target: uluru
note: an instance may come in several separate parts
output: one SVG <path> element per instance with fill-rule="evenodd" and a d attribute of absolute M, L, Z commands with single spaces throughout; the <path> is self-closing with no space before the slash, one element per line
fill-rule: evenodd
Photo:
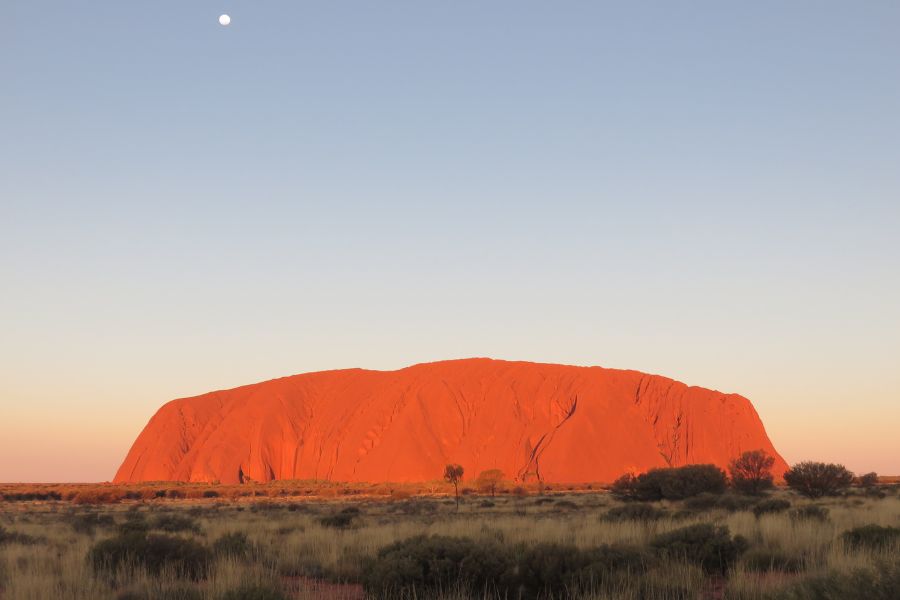
<path fill-rule="evenodd" d="M 446 463 L 464 464 L 467 478 L 489 469 L 501 469 L 510 480 L 582 483 L 609 482 L 627 472 L 642 472 L 651 468 L 710 462 L 723 468 L 743 451 L 761 449 L 775 457 L 774 473 L 781 474 L 788 467 L 770 441 L 751 402 L 739 395 L 690 386 L 665 377 L 628 370 L 509 361 L 478 358 L 420 364 L 393 371 L 353 369 L 306 373 L 168 402 L 152 417 L 135 442 L 116 475 L 114 482 L 175 481 L 238 483 L 250 480 L 321 480 L 355 482 L 403 482 L 439 480 Z"/>

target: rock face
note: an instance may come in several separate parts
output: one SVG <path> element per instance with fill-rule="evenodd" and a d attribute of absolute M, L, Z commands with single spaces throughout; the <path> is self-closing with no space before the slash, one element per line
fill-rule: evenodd
<path fill-rule="evenodd" d="M 307 479 L 342 481 L 426 481 L 440 479 L 447 463 L 463 464 L 467 480 L 488 469 L 501 469 L 511 481 L 609 482 L 626 472 L 641 472 L 650 468 L 709 462 L 723 467 L 745 450 L 763 449 L 776 458 L 774 473 L 780 475 L 788 466 L 773 447 L 754 408 L 745 397 L 685 385 L 665 377 L 624 370 L 477 359 L 467 359 L 417 365 L 391 372 L 350 369 L 303 374 L 169 402 L 161 408 L 142 431 L 115 477 L 115 482 L 183 481 L 235 483 L 248 480 Z"/>

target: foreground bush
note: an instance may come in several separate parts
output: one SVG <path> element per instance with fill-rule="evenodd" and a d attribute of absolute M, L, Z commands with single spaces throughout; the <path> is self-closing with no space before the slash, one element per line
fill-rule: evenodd
<path fill-rule="evenodd" d="M 900 542 L 900 527 L 882 526 L 871 524 L 852 529 L 844 533 L 842 538 L 848 546 L 855 549 L 860 548 L 866 548 L 876 550 L 882 550 L 887 549 Z"/>
<path fill-rule="evenodd" d="M 614 522 L 629 521 L 653 521 L 658 520 L 664 517 L 668 514 L 665 510 L 658 508 L 651 504 L 647 503 L 632 503 L 612 508 L 604 515 L 603 520 Z"/>
<path fill-rule="evenodd" d="M 753 548 L 744 554 L 741 561 L 744 567 L 747 571 L 758 572 L 768 572 L 772 571 L 787 572 L 793 573 L 802 571 L 803 567 L 803 561 L 799 557 L 792 555 L 780 550 L 776 550 L 765 548 Z"/>
<path fill-rule="evenodd" d="M 753 512 L 756 517 L 759 517 L 765 514 L 771 514 L 785 511 L 791 507 L 791 504 L 788 500 L 773 498 L 761 501 L 753 508 Z"/>
<path fill-rule="evenodd" d="M 220 537 L 213 543 L 212 550 L 216 556 L 236 558 L 239 559 L 245 559 L 251 554 L 252 546 L 247 535 L 242 532 L 227 533 Z"/>
<path fill-rule="evenodd" d="M 116 600 L 202 600 L 203 597 L 199 590 L 194 587 L 186 585 L 177 585 L 173 587 L 166 587 L 161 590 L 147 591 L 125 591 L 121 592 L 116 596 Z"/>
<path fill-rule="evenodd" d="M 705 492 L 685 500 L 684 505 L 687 510 L 694 511 L 706 511 L 715 509 L 719 509 L 734 512 L 744 510 L 748 510 L 758 503 L 759 499 L 755 497 L 731 494 L 720 495 Z"/>
<path fill-rule="evenodd" d="M 6 530 L 4 527 L 0 526 L 0 546 L 7 544 L 12 544 L 31 545 L 38 542 L 38 538 L 22 533 Z"/>
<path fill-rule="evenodd" d="M 707 572 L 725 574 L 729 568 L 747 548 L 747 541 L 741 536 L 731 537 L 728 527 L 703 523 L 689 526 L 658 535 L 650 543 L 661 555 L 670 558 L 684 560 L 697 565 Z"/>
<path fill-rule="evenodd" d="M 848 574 L 836 572 L 806 579 L 774 595 L 773 600 L 896 600 L 897 592 L 900 588 L 900 563 L 895 561 L 878 563 L 874 569 L 860 569 Z"/>
<path fill-rule="evenodd" d="M 144 568 L 153 575 L 159 575 L 164 568 L 172 570 L 180 576 L 193 579 L 199 579 L 205 577 L 210 560 L 210 552 L 205 546 L 192 540 L 164 535 L 147 535 L 143 533 L 127 533 L 97 543 L 89 552 L 88 559 L 97 573 L 113 573 L 121 568 L 134 567 Z"/>
<path fill-rule="evenodd" d="M 82 514 L 73 514 L 68 520 L 69 524 L 76 533 L 87 535 L 93 535 L 97 528 L 110 528 L 115 525 L 115 521 L 111 515 L 92 513 L 84 513 Z"/>
<path fill-rule="evenodd" d="M 454 590 L 464 595 L 468 594 L 527 599 L 545 597 L 566 590 L 588 589 L 613 574 L 639 574 L 656 562 L 649 550 L 622 545 L 610 545 L 584 550 L 572 545 L 545 543 L 529 547 L 502 547 L 497 542 L 440 536 L 417 536 L 385 547 L 364 571 L 364 587 L 369 594 L 382 597 L 415 596 L 430 597 L 440 591 Z"/>
<path fill-rule="evenodd" d="M 802 462 L 792 467 L 784 474 L 784 478 L 789 487 L 810 498 L 819 498 L 824 496 L 833 495 L 850 486 L 854 478 L 853 474 L 842 465 L 816 462 Z"/>
<path fill-rule="evenodd" d="M 714 465 L 688 465 L 682 467 L 653 469 L 637 476 L 626 475 L 615 481 L 610 491 L 617 497 L 627 500 L 658 501 L 663 500 L 680 500 L 704 493 L 721 494 L 725 491 L 727 482 L 725 473 Z"/>
<path fill-rule="evenodd" d="M 221 600 L 289 600 L 288 596 L 279 588 L 272 586 L 262 586 L 257 585 L 253 586 L 245 586 L 227 592 L 221 596 Z"/>
<path fill-rule="evenodd" d="M 476 542 L 470 539 L 441 536 L 417 536 L 393 543 L 381 549 L 376 558 L 366 567 L 363 584 L 367 592 L 376 595 L 389 595 L 403 592 L 448 590 L 462 583 L 471 590 L 493 589 L 502 586 L 512 565 L 510 554 L 498 545 L 487 542 Z"/>
<path fill-rule="evenodd" d="M 150 524 L 149 528 L 171 533 L 180 532 L 189 532 L 199 534 L 201 529 L 197 521 L 189 517 L 171 513 L 158 515 Z"/>

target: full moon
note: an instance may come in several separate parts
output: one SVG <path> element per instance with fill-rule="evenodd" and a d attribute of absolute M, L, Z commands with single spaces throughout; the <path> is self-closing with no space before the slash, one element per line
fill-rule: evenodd
<path fill-rule="evenodd" d="M 220 15 L 218 20 L 221 26 L 227 26 L 230 24 L 231 20 L 230 16 L 226 14 L 221 14 L 223 15 Z"/>

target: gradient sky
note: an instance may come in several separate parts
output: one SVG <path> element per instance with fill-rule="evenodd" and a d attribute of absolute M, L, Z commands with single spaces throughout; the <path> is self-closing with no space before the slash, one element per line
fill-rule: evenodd
<path fill-rule="evenodd" d="M 900 4 L 896 2 L 677 2 L 399 1 L 4 1 L 0 7 L 0 481 L 94 481 L 110 479 L 146 420 L 166 400 L 306 371 L 355 366 L 382 369 L 441 359 L 478 356 L 636 369 L 747 396 L 754 402 L 774 443 L 789 462 L 810 459 L 842 462 L 853 470 L 900 474 Z M 216 22 L 225 11 L 234 19 L 227 29 Z"/>

